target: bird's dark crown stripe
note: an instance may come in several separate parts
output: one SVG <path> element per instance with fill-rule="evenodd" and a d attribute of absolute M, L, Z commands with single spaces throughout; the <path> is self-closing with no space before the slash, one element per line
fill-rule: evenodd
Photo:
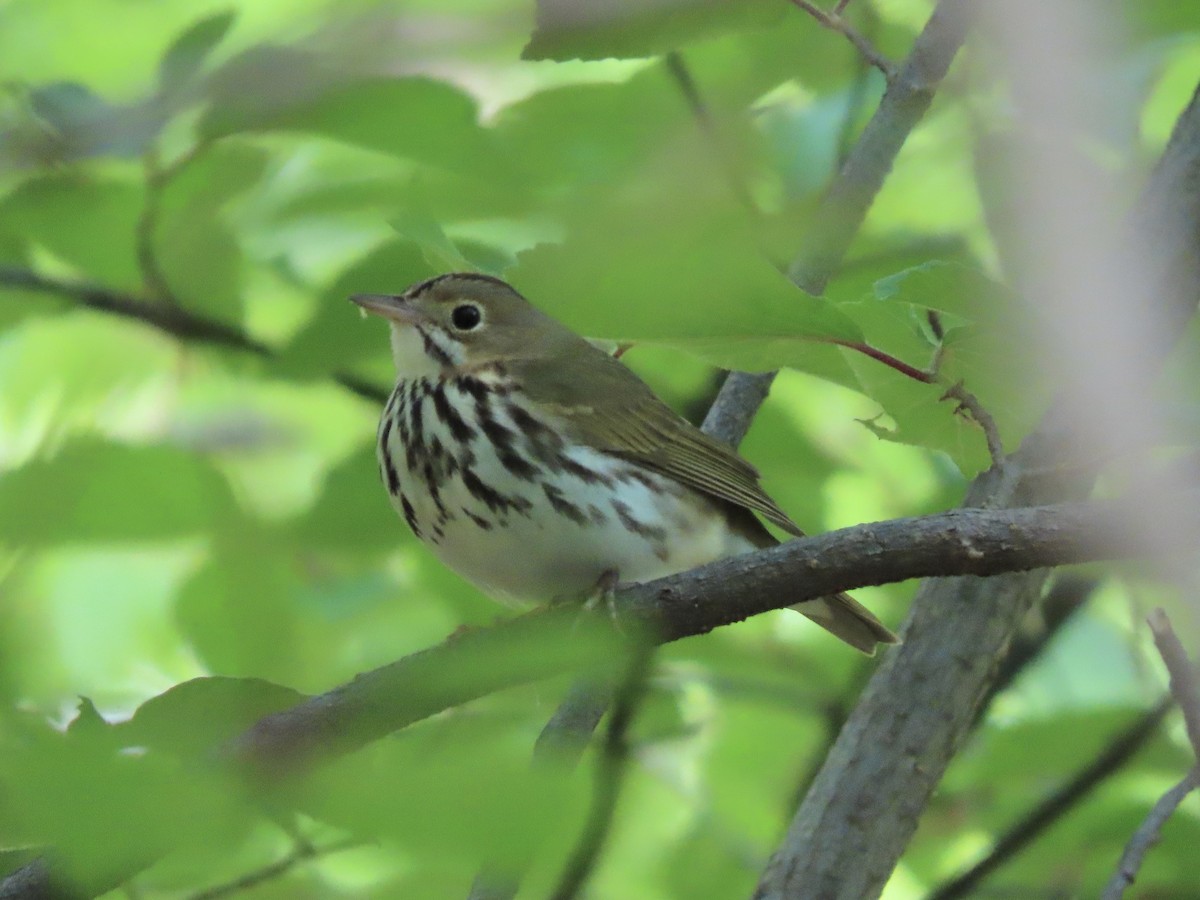
<path fill-rule="evenodd" d="M 512 290 L 511 286 L 501 279 L 482 273 L 461 272 L 457 273 L 447 273 L 433 277 L 417 284 L 406 290 L 403 296 L 412 298 L 422 294 L 435 286 L 448 280 L 478 281 L 489 283 Z"/>

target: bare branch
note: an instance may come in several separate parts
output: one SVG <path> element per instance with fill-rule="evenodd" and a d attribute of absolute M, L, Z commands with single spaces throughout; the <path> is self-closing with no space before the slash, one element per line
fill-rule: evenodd
<path fill-rule="evenodd" d="M 827 13 L 808 0 L 789 0 L 797 7 L 807 13 L 822 26 L 843 35 L 858 51 L 867 62 L 882 72 L 886 79 L 890 82 L 894 75 L 894 65 L 876 49 L 866 38 L 850 26 L 841 16 L 846 2 L 840 2 L 832 13 Z"/>
<path fill-rule="evenodd" d="M 1158 842 L 1162 828 L 1186 796 L 1200 785 L 1200 687 L 1195 670 L 1164 609 L 1157 608 L 1152 611 L 1147 620 L 1159 653 L 1168 671 L 1171 695 L 1179 705 L 1185 720 L 1188 736 L 1198 761 L 1183 779 L 1160 798 L 1127 844 L 1116 871 L 1105 887 L 1102 900 L 1119 900 L 1136 879 L 1144 858 L 1151 847 Z"/>
<path fill-rule="evenodd" d="M 177 305 L 158 303 L 123 292 L 90 283 L 51 278 L 26 269 L 0 266 L 0 287 L 59 295 L 87 308 L 135 320 L 187 342 L 213 345 L 249 353 L 262 358 L 272 358 L 276 353 L 271 347 L 230 325 L 189 311 Z M 333 380 L 354 394 L 377 403 L 385 402 L 390 392 L 349 373 L 333 374 Z"/>
<path fill-rule="evenodd" d="M 617 691 L 595 777 L 592 806 L 583 832 L 552 895 L 553 900 L 574 900 L 583 888 L 595 867 L 611 828 L 621 785 L 629 759 L 628 730 L 643 696 L 653 654 L 653 646 L 634 646 L 627 672 Z"/>
<path fill-rule="evenodd" d="M 1153 707 L 1106 745 L 1093 759 L 1065 784 L 1037 804 L 1002 834 L 985 857 L 932 892 L 927 900 L 956 900 L 974 895 L 982 881 L 1028 846 L 1082 802 L 1099 786 L 1118 772 L 1157 734 L 1161 723 L 1174 705 L 1172 698 L 1166 695 Z"/>
<path fill-rule="evenodd" d="M 1187 795 L 1200 786 L 1200 766 L 1191 769 L 1187 775 L 1160 798 L 1135 833 L 1124 850 L 1117 871 L 1106 885 L 1101 900 L 1119 900 L 1124 896 L 1125 890 L 1133 884 L 1146 854 L 1152 846 L 1158 842 L 1162 828 Z"/>
<path fill-rule="evenodd" d="M 325 845 L 316 846 L 303 842 L 299 843 L 292 852 L 275 863 L 263 867 L 220 885 L 191 894 L 187 900 L 214 900 L 247 890 L 283 875 L 302 863 L 357 847 L 361 846 L 363 841 L 352 838 L 348 838 Z"/>
<path fill-rule="evenodd" d="M 1147 618 L 1158 651 L 1168 671 L 1170 689 L 1183 714 L 1189 739 L 1200 763 L 1200 685 L 1197 680 L 1196 670 L 1173 628 L 1169 618 L 1163 609 L 1157 607 Z"/>

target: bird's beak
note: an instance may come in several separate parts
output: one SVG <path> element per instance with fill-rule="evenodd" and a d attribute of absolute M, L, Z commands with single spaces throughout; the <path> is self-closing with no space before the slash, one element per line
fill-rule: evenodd
<path fill-rule="evenodd" d="M 368 294 L 358 294 L 350 297 L 351 302 L 355 303 L 368 313 L 379 315 L 395 323 L 409 325 L 415 325 L 422 320 L 421 314 L 415 309 L 401 296 Z"/>

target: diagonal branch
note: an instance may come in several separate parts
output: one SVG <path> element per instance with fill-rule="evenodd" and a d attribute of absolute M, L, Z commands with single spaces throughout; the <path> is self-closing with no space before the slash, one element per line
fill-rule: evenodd
<path fill-rule="evenodd" d="M 1018 624 L 1040 594 L 1046 573 L 1035 571 L 1025 575 L 1012 574 L 985 581 L 966 579 L 930 581 L 920 588 L 903 631 L 904 643 L 884 659 L 842 732 L 813 787 L 793 819 L 787 837 L 760 884 L 758 897 L 774 899 L 794 896 L 877 897 L 916 828 L 921 811 L 966 735 Z M 1195 252 L 1200 230 L 1200 92 L 1179 118 L 1175 133 L 1141 201 L 1142 233 L 1163 238 L 1154 242 L 1155 299 L 1180 322 L 1195 308 L 1200 290 L 1200 259 Z M 1090 489 L 1095 473 L 1079 472 L 1072 478 L 1048 477 L 1070 457 L 1071 439 L 1060 427 L 1067 411 L 1056 407 L 1007 464 L 1007 473 L 986 472 L 973 482 L 963 505 L 995 507 L 1084 496 Z M 1157 347 L 1158 359 L 1170 348 Z"/>
<path fill-rule="evenodd" d="M 1170 694 L 1178 704 L 1184 717 L 1188 737 L 1198 761 L 1185 777 L 1159 799 L 1126 846 L 1117 869 L 1105 887 L 1102 900 L 1119 900 L 1136 879 L 1145 856 L 1151 847 L 1158 842 L 1162 828 L 1187 795 L 1200 786 L 1200 677 L 1173 628 L 1169 618 L 1163 609 L 1157 608 L 1147 617 L 1156 647 L 1169 673 Z"/>
<path fill-rule="evenodd" d="M 156 303 L 127 293 L 91 283 L 47 277 L 31 270 L 0 265 L 0 287 L 57 295 L 72 300 L 82 307 L 137 321 L 187 342 L 207 344 L 248 353 L 267 360 L 277 355 L 274 349 L 233 326 L 187 310 L 175 303 Z M 356 395 L 379 404 L 386 402 L 389 391 L 348 373 L 333 374 L 333 380 Z"/>

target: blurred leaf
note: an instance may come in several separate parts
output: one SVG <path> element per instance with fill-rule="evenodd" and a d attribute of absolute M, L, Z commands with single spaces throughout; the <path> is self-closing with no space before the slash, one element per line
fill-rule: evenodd
<path fill-rule="evenodd" d="M 155 244 L 159 263 L 172 293 L 187 307 L 232 324 L 238 324 L 242 317 L 242 252 L 236 237 L 226 220 L 225 208 L 230 202 L 256 185 L 266 171 L 268 156 L 261 149 L 230 138 L 211 148 L 184 168 L 165 188 L 161 200 Z"/>
<path fill-rule="evenodd" d="M 521 168 L 523 186 L 542 186 L 549 200 L 557 200 L 563 191 L 571 199 L 582 191 L 599 192 L 601 197 L 611 194 L 614 176 L 641 161 L 677 133 L 694 134 L 695 124 L 682 98 L 662 67 L 655 66 L 619 83 L 586 83 L 542 90 L 502 110 L 492 130 L 513 163 Z"/>
<path fill-rule="evenodd" d="M 25 123 L 29 133 L 21 135 L 22 125 L 18 126 L 4 138 L 41 144 L 38 163 L 66 162 L 94 156 L 108 155 L 124 158 L 137 158 L 150 146 L 165 121 L 165 114 L 142 101 L 121 105 L 111 104 L 85 85 L 73 82 L 55 82 L 29 88 L 28 102 L 39 123 L 38 134 Z"/>
<path fill-rule="evenodd" d="M 159 65 L 158 79 L 160 91 L 168 96 L 186 87 L 197 75 L 212 52 L 222 41 L 237 18 L 237 11 L 231 9 L 198 20 L 177 36 L 165 52 Z"/>
<path fill-rule="evenodd" d="M 314 376 L 345 369 L 364 359 L 387 359 L 389 343 L 385 324 L 376 317 L 366 318 L 347 300 L 354 293 L 399 293 L 407 287 L 438 273 L 428 263 L 416 244 L 407 241 L 391 240 L 382 244 L 349 268 L 321 295 L 316 312 L 305 327 L 279 355 L 278 370 L 287 374 Z"/>
<path fill-rule="evenodd" d="M 36 459 L 0 476 L 0 540 L 19 545 L 82 541 L 116 541 L 159 540 L 202 532 L 223 521 L 230 512 L 233 502 L 224 480 L 201 459 L 170 447 L 109 444 L 96 440 L 78 440 L 47 459 Z"/>
<path fill-rule="evenodd" d="M 213 676 L 186 681 L 143 703 L 129 720 L 115 727 L 116 738 L 125 747 L 140 746 L 190 759 L 210 756 L 214 750 L 246 729 L 265 715 L 296 705 L 307 697 L 298 691 L 260 679 Z"/>
<path fill-rule="evenodd" d="M 0 228 L 44 247 L 91 279 L 116 288 L 136 289 L 140 287 L 140 273 L 137 266 L 134 235 L 144 192 L 135 180 L 93 177 L 78 171 L 65 171 L 36 177 L 26 180 L 0 202 Z"/>
<path fill-rule="evenodd" d="M 475 864 L 482 856 L 494 862 L 526 859 L 529 852 L 558 828 L 572 827 L 579 810 L 580 786 L 571 784 L 562 770 L 550 766 L 530 767 L 525 730 L 506 717 L 454 714 L 415 728 L 326 768 L 305 786 L 306 808 L 311 814 L 350 830 L 380 835 L 394 841 L 419 858 L 464 858 Z M 421 815 L 398 815 L 397 810 L 421 810 Z"/>
<path fill-rule="evenodd" d="M 295 522 L 295 538 L 306 546 L 323 549 L 371 553 L 387 552 L 411 536 L 392 509 L 380 479 L 373 441 L 337 465 L 327 476 L 318 499 L 309 512 Z"/>
<path fill-rule="evenodd" d="M 419 77 L 399 78 L 376 77 L 342 83 L 345 76 L 323 72 L 311 58 L 292 52 L 262 48 L 256 65 L 254 59 L 227 73 L 215 84 L 216 96 L 199 129 L 202 138 L 213 139 L 240 131 L 298 131 L 332 138 L 346 143 L 436 166 L 464 171 L 483 177 L 495 177 L 499 163 L 479 122 L 475 103 L 468 95 L 447 83 Z"/>
<path fill-rule="evenodd" d="M 303 679 L 308 657 L 306 637 L 316 638 L 321 624 L 305 619 L 295 601 L 303 585 L 285 547 L 280 547 L 251 522 L 229 523 L 217 537 L 210 561 L 190 578 L 178 595 L 175 616 L 180 629 L 209 670 L 218 674 L 296 683 Z"/>
<path fill-rule="evenodd" d="M 527 59 L 601 59 L 609 57 L 646 57 L 673 50 L 688 43 L 743 28 L 763 28 L 776 23 L 786 14 L 785 6 L 765 0 L 648 0 L 610 0 L 584 5 L 570 0 L 537 0 L 535 29 L 522 55 Z"/>
<path fill-rule="evenodd" d="M 861 330 L 833 303 L 801 292 L 763 256 L 744 213 L 720 186 L 694 184 L 681 182 L 673 173 L 660 170 L 666 160 L 642 173 L 644 180 L 601 206 L 592 203 L 574 213 L 566 242 L 558 245 L 543 245 L 521 254 L 512 280 L 534 303 L 588 337 L 620 341 L 649 341 L 686 349 L 721 367 L 763 372 L 786 365 L 827 375 L 830 356 L 821 354 L 817 343 L 828 340 L 861 340 Z"/>
<path fill-rule="evenodd" d="M 389 222 L 401 238 L 413 242 L 419 247 L 426 262 L 432 270 L 442 272 L 469 270 L 471 266 L 451 240 L 446 235 L 438 221 L 433 216 L 421 186 L 417 182 L 408 193 L 409 200 Z"/>

